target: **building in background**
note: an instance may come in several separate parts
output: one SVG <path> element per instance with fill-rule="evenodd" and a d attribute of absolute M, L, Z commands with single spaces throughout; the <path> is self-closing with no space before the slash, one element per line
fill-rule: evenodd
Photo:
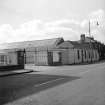
<path fill-rule="evenodd" d="M 91 48 L 94 48 L 98 50 L 99 56 L 99 60 L 104 60 L 105 58 L 105 45 L 102 43 L 94 39 L 94 37 L 85 37 L 85 34 L 82 34 L 81 36 L 82 42 L 82 43 L 86 43 L 90 44 Z M 81 40 L 78 41 L 80 44 Z"/>
<path fill-rule="evenodd" d="M 85 63 L 89 63 L 94 62 L 99 60 L 99 54 L 97 50 L 98 49 L 93 48 L 92 49 L 88 43 L 79 43 L 76 41 L 66 41 L 58 46 L 60 47 L 58 48 L 64 49 L 66 50 L 62 51 L 62 63 L 65 64 L 76 64 Z"/>
<path fill-rule="evenodd" d="M 57 46 L 63 42 L 64 42 L 64 39 L 62 38 L 55 38 L 51 39 L 41 40 L 29 41 L 21 42 L 7 43 L 2 45 L 5 47 L 1 48 L 6 51 L 8 54 L 9 55 L 10 55 L 14 58 L 12 59 L 16 58 L 17 56 L 17 59 L 13 62 L 16 63 L 17 61 L 17 64 L 21 64 L 23 62 L 26 64 L 42 65 L 60 65 L 61 63 L 61 56 L 60 51 L 63 49 L 57 49 Z M 24 54 L 24 57 L 23 58 L 19 56 L 21 56 L 21 54 Z M 14 56 L 15 54 L 15 57 Z"/>
<path fill-rule="evenodd" d="M 0 66 L 5 65 L 9 64 L 8 63 L 8 54 L 4 51 L 0 51 Z"/>
<path fill-rule="evenodd" d="M 87 37 L 86 38 L 84 34 L 82 34 L 79 41 L 64 41 L 64 39 L 62 38 L 57 38 L 41 40 L 28 41 L 20 42 L 8 43 L 2 44 L 0 45 L 0 49 L 6 52 L 7 59 L 8 63 L 6 64 L 18 64 L 22 65 L 26 64 L 41 65 L 61 65 L 72 64 L 89 63 L 97 61 L 99 61 L 100 57 L 105 57 L 105 50 L 101 49 L 104 48 L 105 48 L 105 45 L 99 44 L 96 40 L 95 42 L 94 38 Z"/>

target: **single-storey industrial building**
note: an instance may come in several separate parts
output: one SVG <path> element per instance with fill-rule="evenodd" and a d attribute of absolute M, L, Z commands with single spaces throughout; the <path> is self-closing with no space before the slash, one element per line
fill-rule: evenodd
<path fill-rule="evenodd" d="M 62 38 L 57 38 L 41 40 L 27 41 L 22 42 L 18 42 L 3 44 L 3 48 L 0 49 L 3 49 L 7 54 L 7 59 L 6 57 L 7 64 L 26 64 L 43 65 L 57 65 L 74 64 L 87 62 L 91 62 L 98 61 L 99 59 L 99 55 L 97 49 L 93 48 L 89 43 L 84 43 L 83 40 L 84 38 L 82 34 L 81 38 L 81 42 L 79 41 L 64 41 L 64 39 Z"/>

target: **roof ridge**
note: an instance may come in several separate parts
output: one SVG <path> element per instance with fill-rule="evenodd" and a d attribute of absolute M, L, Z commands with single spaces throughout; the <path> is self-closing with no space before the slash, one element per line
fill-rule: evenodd
<path fill-rule="evenodd" d="M 12 42 L 0 43 L 0 45 L 5 44 L 10 44 L 15 43 L 13 44 L 18 43 L 30 42 L 37 41 L 41 41 L 50 40 L 63 38 L 64 37 L 59 37 L 57 38 L 51 38 L 38 40 L 31 40 L 27 41 L 29 40 L 24 41 L 20 41 Z"/>

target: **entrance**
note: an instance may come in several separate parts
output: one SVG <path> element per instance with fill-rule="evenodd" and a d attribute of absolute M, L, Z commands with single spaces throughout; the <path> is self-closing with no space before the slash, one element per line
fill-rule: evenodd
<path fill-rule="evenodd" d="M 24 61 L 24 52 L 22 51 L 17 51 L 17 64 L 19 65 L 23 65 L 23 67 L 25 62 Z"/>

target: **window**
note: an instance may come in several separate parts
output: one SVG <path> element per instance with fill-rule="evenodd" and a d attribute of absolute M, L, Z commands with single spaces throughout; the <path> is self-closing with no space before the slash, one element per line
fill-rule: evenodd
<path fill-rule="evenodd" d="M 78 51 L 77 49 L 77 54 L 79 60 L 80 58 L 79 49 Z"/>
<path fill-rule="evenodd" d="M 4 58 L 5 58 L 3 54 L 1 57 L 1 62 L 4 62 Z"/>
<path fill-rule="evenodd" d="M 59 62 L 59 52 L 53 52 L 53 62 Z"/>
<path fill-rule="evenodd" d="M 86 49 L 85 51 L 85 60 L 86 58 Z"/>
<path fill-rule="evenodd" d="M 0 55 L 0 64 L 3 65 L 1 64 L 6 64 L 7 63 L 6 56 L 4 55 Z"/>
<path fill-rule="evenodd" d="M 90 57 L 90 51 L 89 53 L 89 59 Z"/>
<path fill-rule="evenodd" d="M 92 56 L 94 59 L 94 51 L 92 51 Z"/>
<path fill-rule="evenodd" d="M 95 56 L 97 60 L 97 53 L 95 53 Z"/>

